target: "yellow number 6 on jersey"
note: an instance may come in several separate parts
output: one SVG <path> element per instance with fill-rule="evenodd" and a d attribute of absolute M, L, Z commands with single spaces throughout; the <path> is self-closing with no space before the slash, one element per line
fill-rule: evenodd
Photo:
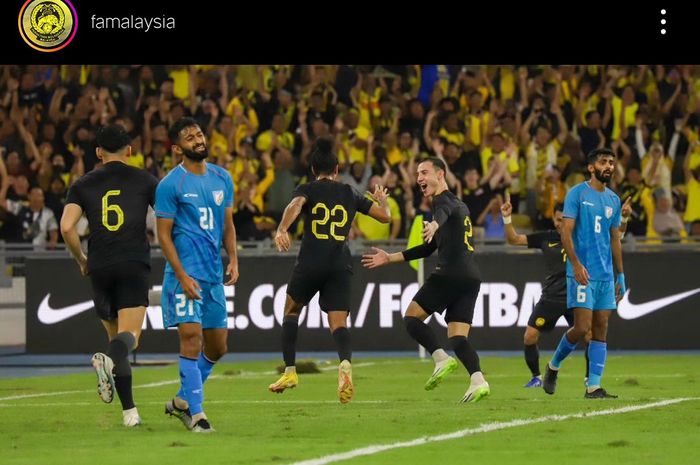
<path fill-rule="evenodd" d="M 109 205 L 109 196 L 118 196 L 122 192 L 119 190 L 109 190 L 102 198 L 102 222 L 106 229 L 113 232 L 118 230 L 124 224 L 124 215 L 123 211 L 119 205 L 115 204 Z M 116 224 L 109 224 L 109 211 L 116 213 L 117 219 Z"/>

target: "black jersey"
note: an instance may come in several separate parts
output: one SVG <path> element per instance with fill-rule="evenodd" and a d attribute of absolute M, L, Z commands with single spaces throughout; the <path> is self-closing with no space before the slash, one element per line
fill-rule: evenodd
<path fill-rule="evenodd" d="M 146 232 L 146 218 L 148 206 L 154 204 L 157 179 L 146 171 L 132 167 L 120 162 L 109 162 L 102 167 L 88 173 L 73 184 L 68 192 L 66 204 L 72 203 L 80 206 L 85 214 L 89 224 L 90 234 L 88 242 L 88 267 L 90 271 L 117 263 L 129 261 L 140 261 L 150 266 L 150 248 Z"/>
<path fill-rule="evenodd" d="M 472 241 L 473 228 L 469 210 L 465 203 L 451 192 L 446 190 L 432 199 L 431 210 L 434 220 L 438 223 L 439 227 L 433 239 L 430 243 L 420 245 L 404 252 L 404 257 L 407 261 L 428 256 L 436 249 L 438 250 L 438 263 L 435 269 L 435 274 L 461 278 L 481 279 L 480 271 L 474 257 Z"/>
<path fill-rule="evenodd" d="M 352 269 L 351 257 L 347 242 L 347 238 L 356 212 L 368 214 L 372 204 L 371 200 L 363 196 L 350 186 L 324 178 L 323 179 L 300 185 L 293 192 L 292 197 L 304 196 L 307 200 L 302 211 L 305 216 L 303 237 L 297 263 L 300 267 L 326 270 L 333 270 Z"/>
<path fill-rule="evenodd" d="M 542 292 L 542 299 L 558 302 L 566 302 L 567 295 L 566 282 L 566 262 L 567 256 L 559 234 L 555 229 L 550 231 L 535 233 L 526 235 L 528 248 L 538 248 L 542 250 L 547 275 L 544 281 Z"/>

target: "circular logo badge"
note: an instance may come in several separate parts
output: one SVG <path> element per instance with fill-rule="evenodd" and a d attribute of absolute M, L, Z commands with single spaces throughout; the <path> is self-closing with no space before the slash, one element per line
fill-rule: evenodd
<path fill-rule="evenodd" d="M 541 317 L 540 317 L 536 319 L 535 323 L 537 327 L 541 327 L 542 326 L 545 324 L 545 319 Z"/>
<path fill-rule="evenodd" d="M 21 36 L 28 45 L 36 50 L 44 52 L 54 52 L 62 49 L 72 41 L 76 34 L 78 21 L 76 12 L 72 4 L 67 0 L 27 0 L 22 7 L 19 14 L 18 23 Z"/>

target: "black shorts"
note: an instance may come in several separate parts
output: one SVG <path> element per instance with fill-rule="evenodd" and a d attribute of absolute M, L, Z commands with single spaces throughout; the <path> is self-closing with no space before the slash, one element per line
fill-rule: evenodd
<path fill-rule="evenodd" d="M 413 299 L 427 314 L 440 313 L 446 309 L 445 320 L 449 322 L 461 322 L 471 324 L 472 322 L 475 304 L 480 290 L 480 281 L 472 278 L 454 278 L 444 275 L 431 274 Z"/>
<path fill-rule="evenodd" d="M 149 289 L 150 267 L 143 262 L 129 261 L 107 266 L 90 272 L 90 276 L 93 290 L 95 307 L 98 315 L 102 320 L 113 320 L 117 318 L 119 309 L 148 306 L 148 295 Z"/>
<path fill-rule="evenodd" d="M 319 302 L 321 310 L 325 312 L 334 311 L 350 311 L 350 303 L 352 272 L 348 270 L 318 270 L 300 269 L 295 266 L 287 288 L 287 293 L 295 303 L 306 305 L 316 293 L 320 292 Z"/>
<path fill-rule="evenodd" d="M 564 316 L 569 326 L 573 326 L 574 320 L 573 309 L 568 309 L 566 302 L 559 302 L 544 300 L 540 300 L 536 305 L 528 321 L 528 326 L 532 327 L 542 332 L 550 332 L 555 326 L 560 317 Z"/>

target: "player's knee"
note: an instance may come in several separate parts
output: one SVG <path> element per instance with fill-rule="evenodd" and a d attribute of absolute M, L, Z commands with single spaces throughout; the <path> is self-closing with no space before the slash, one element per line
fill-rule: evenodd
<path fill-rule="evenodd" d="M 574 334 L 575 334 L 578 339 L 584 338 L 591 330 L 592 326 L 592 322 L 589 320 L 578 320 L 570 330 Z"/>
<path fill-rule="evenodd" d="M 529 327 L 524 334 L 523 339 L 525 345 L 533 345 L 538 343 L 539 336 L 539 332 L 533 329 L 533 331 Z"/>
<path fill-rule="evenodd" d="M 418 303 L 414 301 L 411 301 L 406 311 L 404 319 L 408 317 L 419 319 L 421 321 L 425 320 L 429 316 Z"/>
<path fill-rule="evenodd" d="M 200 352 L 202 348 L 202 335 L 195 332 L 188 333 L 184 333 L 180 335 L 180 340 L 181 348 L 189 353 Z"/>
<path fill-rule="evenodd" d="M 298 318 L 304 305 L 296 302 L 288 295 L 285 304 L 284 312 L 284 316 L 292 316 Z"/>

